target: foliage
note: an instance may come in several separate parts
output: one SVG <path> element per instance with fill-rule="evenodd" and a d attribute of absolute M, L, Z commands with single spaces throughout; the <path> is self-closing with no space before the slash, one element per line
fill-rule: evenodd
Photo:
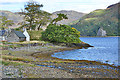
<path fill-rule="evenodd" d="M 81 42 L 79 38 L 80 36 L 80 32 L 75 29 L 76 28 L 71 28 L 70 26 L 64 25 L 56 26 L 58 25 L 49 25 L 45 31 L 43 32 L 42 33 L 42 37 L 41 35 L 42 39 L 43 40 L 53 42 L 59 42 L 72 43 L 80 43 Z"/>
<path fill-rule="evenodd" d="M 34 26 L 34 22 L 37 16 L 37 14 L 39 14 L 41 10 L 39 9 L 44 6 L 42 4 L 38 4 L 37 2 L 32 1 L 30 2 L 30 1 L 26 3 L 28 4 L 26 4 L 24 9 L 26 10 L 23 12 L 25 16 L 25 19 L 28 23 L 29 21 L 29 29 L 33 27 Z"/>
<path fill-rule="evenodd" d="M 112 8 L 102 9 L 96 10 L 92 12 L 91 12 L 88 14 L 84 16 L 75 24 L 71 25 L 71 27 L 73 27 L 77 29 L 77 30 L 81 32 L 81 36 L 96 36 L 99 28 L 102 27 L 103 27 L 103 31 L 104 29 L 107 33 L 107 36 L 116 36 L 120 35 L 118 34 L 118 30 L 119 32 L 120 30 L 118 27 L 118 25 L 120 18 L 118 18 L 118 15 L 120 15 L 120 13 L 118 13 L 118 9 L 113 7 Z"/>
<path fill-rule="evenodd" d="M 9 28 L 7 27 L 13 25 L 13 21 L 12 20 L 8 20 L 5 16 L 0 16 L 0 28 Z"/>
<path fill-rule="evenodd" d="M 37 18 L 36 16 L 35 23 L 37 26 L 36 25 L 36 30 L 40 30 L 40 28 L 43 28 L 41 27 L 47 24 L 47 23 L 51 21 L 51 17 L 50 16 L 51 14 L 45 11 L 41 11 L 38 15 L 38 16 Z"/>
<path fill-rule="evenodd" d="M 59 13 L 60 14 L 57 14 L 58 17 L 52 20 L 51 24 L 55 24 L 59 21 L 63 20 L 64 19 L 68 19 L 67 15 Z"/>
<path fill-rule="evenodd" d="M 26 4 L 24 9 L 26 10 L 22 13 L 25 15 L 25 21 L 26 21 L 28 22 L 24 22 L 20 23 L 23 25 L 20 27 L 25 27 L 23 26 L 28 27 L 29 31 L 30 29 L 35 30 L 41 30 L 39 29 L 43 27 L 42 26 L 48 25 L 46 24 L 51 21 L 51 17 L 50 16 L 51 14 L 45 11 L 40 10 L 41 7 L 42 9 L 43 5 L 33 1 L 29 2 L 31 1 L 27 2 L 27 4 Z"/>

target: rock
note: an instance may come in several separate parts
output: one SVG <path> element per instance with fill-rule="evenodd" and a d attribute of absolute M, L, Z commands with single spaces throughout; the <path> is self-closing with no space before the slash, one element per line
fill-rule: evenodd
<path fill-rule="evenodd" d="M 108 60 L 104 62 L 110 62 Z"/>
<path fill-rule="evenodd" d="M 51 43 L 47 43 L 43 45 L 50 46 L 55 46 Z"/>
<path fill-rule="evenodd" d="M 99 28 L 97 35 L 98 36 L 106 36 L 106 32 L 107 31 L 103 30 L 103 28 Z"/>
<path fill-rule="evenodd" d="M 94 47 L 86 43 L 82 42 L 80 43 L 53 43 L 56 45 L 69 47 L 75 48 L 79 48 L 79 49 L 83 47 L 85 48 L 90 47 Z"/>
<path fill-rule="evenodd" d="M 10 53 L 8 53 L 8 55 L 13 55 Z"/>
<path fill-rule="evenodd" d="M 85 47 L 83 48 L 90 47 L 94 47 L 86 43 L 72 43 L 73 47 L 77 47 L 80 48 Z"/>

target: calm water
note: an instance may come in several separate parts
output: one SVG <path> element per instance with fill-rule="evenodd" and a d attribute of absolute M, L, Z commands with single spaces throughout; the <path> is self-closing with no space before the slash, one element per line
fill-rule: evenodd
<path fill-rule="evenodd" d="M 79 49 L 68 51 L 60 52 L 56 53 L 53 55 L 51 56 L 53 57 L 62 58 L 60 59 L 65 59 L 80 60 L 84 60 L 97 61 L 110 64 L 115 64 L 113 65 L 118 66 L 118 37 L 81 37 L 80 40 L 82 40 L 82 41 L 87 43 L 95 47 L 90 47 L 87 49 Z"/>

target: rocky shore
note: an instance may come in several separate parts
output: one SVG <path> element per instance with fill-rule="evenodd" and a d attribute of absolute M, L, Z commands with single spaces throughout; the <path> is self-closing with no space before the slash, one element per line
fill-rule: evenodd
<path fill-rule="evenodd" d="M 19 44 L 23 46 L 21 47 L 13 48 L 9 48 L 6 50 L 2 50 L 2 56 L 1 54 L 2 60 L 2 76 L 0 77 L 5 78 L 118 78 L 118 68 L 110 65 L 104 64 L 98 62 L 74 60 L 68 60 L 60 59 L 52 57 L 50 56 L 56 52 L 58 52 L 67 50 L 71 50 L 80 48 L 85 47 L 94 47 L 85 43 L 77 44 L 71 44 L 61 43 L 53 44 L 49 43 L 45 44 L 41 43 L 35 43 L 33 44 Z"/>

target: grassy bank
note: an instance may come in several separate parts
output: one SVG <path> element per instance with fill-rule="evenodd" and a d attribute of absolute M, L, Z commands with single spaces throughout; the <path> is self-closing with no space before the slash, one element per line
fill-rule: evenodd
<path fill-rule="evenodd" d="M 29 39 L 33 40 L 37 40 L 40 41 L 41 33 L 42 32 L 44 31 L 40 30 L 38 31 L 28 31 L 29 34 L 31 38 Z"/>

